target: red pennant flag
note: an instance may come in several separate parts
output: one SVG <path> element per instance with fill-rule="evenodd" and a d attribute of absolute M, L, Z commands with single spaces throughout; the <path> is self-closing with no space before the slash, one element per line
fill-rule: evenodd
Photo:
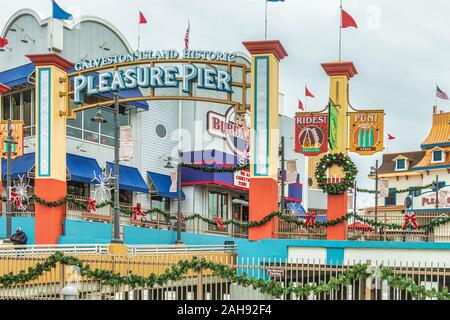
<path fill-rule="evenodd" d="M 388 138 L 388 140 L 394 140 L 395 138 L 395 137 L 389 134 L 387 134 Z"/>
<path fill-rule="evenodd" d="M 356 23 L 352 16 L 350 16 L 347 12 L 342 9 L 342 16 L 341 27 L 344 28 L 353 27 L 358 28 Z"/>
<path fill-rule="evenodd" d="M 147 24 L 147 20 L 144 15 L 140 10 L 139 12 L 139 24 Z"/>
<path fill-rule="evenodd" d="M 304 110 L 303 104 L 299 98 L 298 103 L 298 109 Z"/>
<path fill-rule="evenodd" d="M 309 97 L 314 98 L 315 96 L 310 92 L 306 86 L 305 87 L 305 95 Z"/>
<path fill-rule="evenodd" d="M 9 44 L 9 41 L 5 38 L 0 37 L 0 48 L 2 48 Z"/>

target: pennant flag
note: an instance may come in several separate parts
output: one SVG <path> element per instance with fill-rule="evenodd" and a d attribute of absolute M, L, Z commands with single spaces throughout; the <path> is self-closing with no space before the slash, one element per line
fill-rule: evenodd
<path fill-rule="evenodd" d="M 139 13 L 139 24 L 146 24 L 148 23 L 147 20 L 144 15 L 140 10 Z"/>
<path fill-rule="evenodd" d="M 449 100 L 449 98 L 445 92 L 441 90 L 437 85 L 436 88 L 436 97 L 441 98 L 439 99 Z"/>
<path fill-rule="evenodd" d="M 267 2 L 283 2 L 286 0 L 267 0 Z"/>
<path fill-rule="evenodd" d="M 353 27 L 357 28 L 357 25 L 355 21 L 352 16 L 350 16 L 347 12 L 342 9 L 341 10 L 342 14 L 342 18 L 341 25 L 342 28 Z"/>
<path fill-rule="evenodd" d="M 304 110 L 303 104 L 299 98 L 298 103 L 298 109 Z"/>
<path fill-rule="evenodd" d="M 186 31 L 184 40 L 185 46 L 185 50 L 188 50 L 189 48 L 189 44 L 190 28 L 190 23 L 188 19 L 188 26 Z"/>
<path fill-rule="evenodd" d="M 315 96 L 310 92 L 306 86 L 305 87 L 305 95 L 309 97 L 314 98 Z"/>
<path fill-rule="evenodd" d="M 51 16 L 55 19 L 64 20 L 72 20 L 73 18 L 73 16 L 69 13 L 65 11 L 53 0 L 52 0 L 53 6 L 53 16 Z"/>
<path fill-rule="evenodd" d="M 0 48 L 2 48 L 9 44 L 9 41 L 5 38 L 0 37 Z"/>
<path fill-rule="evenodd" d="M 396 138 L 388 133 L 387 136 L 388 134 L 388 140 L 393 140 Z"/>

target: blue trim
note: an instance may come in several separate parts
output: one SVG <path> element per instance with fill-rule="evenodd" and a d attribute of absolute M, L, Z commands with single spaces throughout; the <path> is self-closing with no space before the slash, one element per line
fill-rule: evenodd
<path fill-rule="evenodd" d="M 326 261 L 327 265 L 334 266 L 341 266 L 343 262 L 344 258 L 344 248 L 340 248 L 330 247 L 326 249 Z"/>
<path fill-rule="evenodd" d="M 450 164 L 448 165 L 431 166 L 423 167 L 416 167 L 411 170 L 417 171 L 422 170 L 437 169 L 441 169 L 450 168 Z"/>
<path fill-rule="evenodd" d="M 441 143 L 427 144 L 425 144 L 421 145 L 421 148 L 424 149 L 430 148 L 433 147 L 446 146 L 450 146 L 450 142 L 445 142 Z"/>
<path fill-rule="evenodd" d="M 51 79 L 51 68 L 40 68 L 38 72 L 38 92 L 39 96 L 38 103 L 38 126 L 39 124 L 38 131 L 39 136 L 38 153 L 39 165 L 37 175 L 39 177 L 49 177 L 51 174 L 51 143 L 50 145 L 51 137 Z M 42 71 L 48 71 L 48 130 L 48 142 L 47 140 L 48 146 L 48 174 L 41 174 L 41 145 L 42 141 L 41 136 L 42 132 L 41 127 L 42 129 L 41 122 L 41 75 Z"/>
<path fill-rule="evenodd" d="M 293 243 L 289 243 L 289 247 L 313 247 L 336 248 L 368 248 L 391 249 L 437 249 L 450 250 L 450 242 L 406 242 L 384 241 L 365 241 L 343 240 L 289 240 Z"/>
<path fill-rule="evenodd" d="M 270 110 L 269 103 L 269 57 L 268 56 L 255 56 L 254 77 L 254 83 L 255 81 L 254 90 L 254 122 L 253 124 L 255 129 L 254 150 L 254 157 L 255 163 L 253 164 L 254 168 L 254 176 L 267 176 L 269 172 L 269 132 L 268 128 L 270 128 L 269 121 L 269 112 Z M 267 131 L 266 138 L 267 147 L 266 154 L 266 169 L 265 173 L 259 173 L 256 169 L 257 165 L 256 161 L 257 157 L 257 149 L 258 143 L 256 143 L 256 137 L 258 136 L 257 131 L 258 131 L 257 126 L 257 111 L 256 113 L 257 107 L 257 80 L 258 76 L 257 72 L 258 62 L 260 60 L 267 60 L 266 68 L 267 66 L 266 73 L 266 126 L 267 124 L 266 131 Z"/>

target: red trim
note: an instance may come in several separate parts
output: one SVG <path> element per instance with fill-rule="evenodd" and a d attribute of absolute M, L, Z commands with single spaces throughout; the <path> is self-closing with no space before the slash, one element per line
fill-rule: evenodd
<path fill-rule="evenodd" d="M 45 54 L 36 54 L 26 55 L 36 66 L 40 66 L 51 65 L 55 66 L 62 70 L 66 72 L 74 66 L 74 64 L 59 55 L 55 53 L 47 53 Z"/>
<path fill-rule="evenodd" d="M 218 165 L 226 167 L 235 167 L 235 165 L 223 163 L 217 162 L 214 160 L 210 161 L 212 162 L 201 161 L 203 162 L 192 162 L 192 164 L 201 165 Z"/>
<path fill-rule="evenodd" d="M 9 91 L 11 88 L 5 85 L 0 83 L 0 95 L 1 95 Z"/>
<path fill-rule="evenodd" d="M 286 197 L 285 196 L 285 200 L 293 202 L 302 203 L 302 200 L 294 198 Z"/>
<path fill-rule="evenodd" d="M 212 180 L 206 180 L 202 181 L 188 182 L 184 182 L 183 181 L 182 186 L 199 185 L 205 185 L 209 184 L 222 186 L 234 189 L 245 191 L 249 191 L 249 189 L 221 182 L 219 182 Z"/>
<path fill-rule="evenodd" d="M 288 54 L 279 40 L 267 40 L 265 41 L 251 41 L 243 42 L 243 44 L 251 54 L 265 54 L 269 53 L 274 54 L 277 59 L 281 60 L 287 56 Z"/>
<path fill-rule="evenodd" d="M 353 76 L 357 74 L 357 70 L 352 62 L 332 62 L 330 63 L 323 63 L 321 64 L 328 76 L 339 76 L 343 75 L 347 76 L 348 79 L 352 78 Z"/>

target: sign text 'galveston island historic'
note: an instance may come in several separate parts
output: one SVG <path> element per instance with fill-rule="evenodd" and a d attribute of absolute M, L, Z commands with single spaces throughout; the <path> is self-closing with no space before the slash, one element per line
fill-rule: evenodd
<path fill-rule="evenodd" d="M 176 61 L 181 56 L 177 50 L 160 50 L 158 51 L 145 51 L 81 61 L 75 65 L 75 70 L 79 72 L 91 69 L 112 67 L 117 64 L 124 64 L 122 69 L 111 71 L 95 72 L 76 75 L 73 78 L 74 103 L 83 104 L 83 94 L 85 93 L 90 96 L 114 91 L 141 88 L 182 87 L 182 92 L 191 93 L 192 83 L 197 81 L 197 88 L 232 93 L 232 77 L 230 73 L 219 68 L 209 68 L 197 66 L 193 63 L 180 62 L 178 66 Z M 181 59 L 209 61 L 213 64 L 219 62 L 235 62 L 236 54 L 198 50 L 184 50 Z M 147 60 L 153 60 L 173 62 L 173 64 L 154 66 L 144 64 L 137 66 L 131 63 Z M 129 62 L 130 67 L 126 68 Z"/>

